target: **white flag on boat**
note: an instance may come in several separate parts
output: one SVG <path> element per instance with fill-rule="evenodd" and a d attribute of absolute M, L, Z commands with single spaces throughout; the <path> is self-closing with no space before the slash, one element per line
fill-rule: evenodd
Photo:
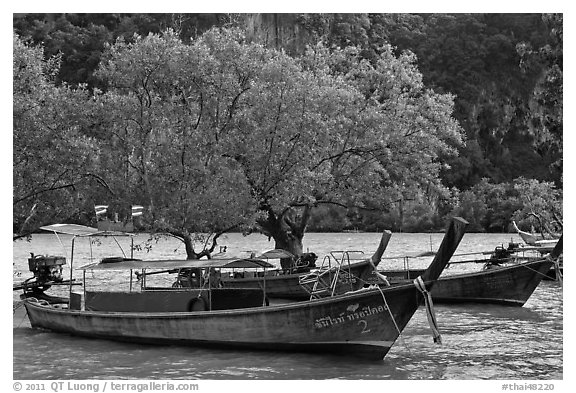
<path fill-rule="evenodd" d="M 103 214 L 107 212 L 108 205 L 97 205 L 96 204 L 95 209 L 96 216 Z"/>
<path fill-rule="evenodd" d="M 132 216 L 139 216 L 143 214 L 143 206 L 137 205 L 133 205 L 132 208 Z"/>

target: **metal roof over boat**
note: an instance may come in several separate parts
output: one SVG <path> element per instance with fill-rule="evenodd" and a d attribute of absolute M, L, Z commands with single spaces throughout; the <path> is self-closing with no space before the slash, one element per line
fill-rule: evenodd
<path fill-rule="evenodd" d="M 102 231 L 96 228 L 75 224 L 53 224 L 40 227 L 40 229 L 57 233 L 78 236 L 133 236 L 134 234 L 125 232 L 109 231 Z"/>
<path fill-rule="evenodd" d="M 104 262 L 93 263 L 79 267 L 78 270 L 130 270 L 153 269 L 168 269 L 191 268 L 272 268 L 276 266 L 264 260 L 253 258 L 219 258 L 217 259 L 187 260 L 141 260 L 127 259 L 119 262 L 103 263 Z"/>
<path fill-rule="evenodd" d="M 257 258 L 275 259 L 290 258 L 295 258 L 295 255 L 285 250 L 279 249 L 274 249 L 265 252 L 258 256 Z"/>

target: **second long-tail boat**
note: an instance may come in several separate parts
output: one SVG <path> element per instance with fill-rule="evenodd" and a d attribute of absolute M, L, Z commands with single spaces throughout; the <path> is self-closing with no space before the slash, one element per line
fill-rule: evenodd
<path fill-rule="evenodd" d="M 370 258 L 353 259 L 353 255 L 358 255 L 358 252 L 344 251 L 333 251 L 323 259 L 322 264 L 313 269 L 306 265 L 303 270 L 295 264 L 294 269 L 272 269 L 267 272 L 266 277 L 262 275 L 234 275 L 220 278 L 222 285 L 227 288 L 262 288 L 266 280 L 267 293 L 270 298 L 277 298 L 299 300 L 304 300 L 310 298 L 310 291 L 301 285 L 302 276 L 316 270 L 326 271 L 330 276 L 330 280 L 335 279 L 339 284 L 333 289 L 339 293 L 360 289 L 366 282 L 362 279 L 370 274 L 379 263 L 385 251 L 391 236 L 391 231 L 384 231 L 377 249 Z M 273 252 L 265 253 L 258 257 L 262 258 L 272 257 L 280 250 L 274 250 Z"/>
<path fill-rule="evenodd" d="M 482 264 L 482 269 L 473 272 L 457 274 L 445 274 L 439 278 L 431 292 L 432 297 L 434 302 L 439 304 L 454 303 L 481 303 L 498 304 L 512 306 L 523 306 L 528 300 L 541 281 L 547 278 L 551 268 L 557 264 L 562 254 L 563 242 L 561 236 L 549 254 L 537 257 L 520 257 L 492 258 L 485 260 L 459 261 L 451 263 L 457 264 L 461 263 Z M 396 284 L 406 282 L 422 273 L 424 269 L 407 269 L 405 270 L 383 271 L 379 272 L 387 277 L 391 284 Z"/>

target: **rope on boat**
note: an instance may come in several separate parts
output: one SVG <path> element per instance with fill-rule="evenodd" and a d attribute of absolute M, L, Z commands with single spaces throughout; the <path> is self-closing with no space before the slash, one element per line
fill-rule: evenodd
<path fill-rule="evenodd" d="M 384 302 L 385 306 L 389 313 L 391 319 L 398 333 L 398 336 L 408 351 L 410 354 L 411 352 L 409 347 L 403 339 L 401 332 L 401 331 L 398 326 L 388 304 L 384 294 L 380 286 L 376 284 L 376 286 L 380 292 Z"/>
<path fill-rule="evenodd" d="M 424 298 L 425 302 L 426 312 L 428 321 L 432 330 L 433 337 L 434 343 L 442 344 L 441 336 L 439 331 L 434 309 L 431 294 L 427 290 L 424 282 L 419 275 L 413 282 L 416 287 L 422 294 Z"/>
<path fill-rule="evenodd" d="M 17 327 L 20 328 L 24 322 L 27 316 L 27 311 L 26 308 L 23 316 Z"/>
<path fill-rule="evenodd" d="M 562 284 L 563 284 L 563 276 L 560 267 L 560 263 L 559 258 L 555 260 L 553 260 L 556 276 L 558 281 Z M 538 275 L 545 277 L 547 277 L 547 273 L 543 273 L 535 269 L 525 265 L 523 265 L 523 267 L 529 270 Z M 549 255 L 545 258 L 550 259 Z"/>
<path fill-rule="evenodd" d="M 390 285 L 389 281 L 388 281 L 386 276 L 382 274 L 375 269 L 374 268 L 374 272 L 378 279 L 379 278 L 385 284 L 383 285 L 389 286 L 391 286 Z M 366 282 L 363 280 L 362 280 L 362 281 Z"/>
<path fill-rule="evenodd" d="M 563 274 L 560 266 L 560 262 L 557 258 L 554 262 L 556 278 L 563 286 Z"/>
<path fill-rule="evenodd" d="M 543 273 L 535 269 L 525 265 L 522 266 L 525 268 L 531 271 L 536 274 L 541 276 L 545 277 L 548 275 L 545 273 Z"/>
<path fill-rule="evenodd" d="M 368 284 L 370 289 L 371 288 L 377 287 L 381 295 L 385 306 L 396 329 L 398 333 L 398 337 L 409 352 L 411 353 L 410 348 L 404 340 L 400 330 L 396 322 L 394 317 L 388 304 L 385 296 L 380 285 L 376 284 L 370 283 L 360 277 L 355 277 L 359 280 L 365 284 Z M 385 286 L 390 286 L 386 276 L 378 272 L 373 265 L 374 269 L 373 272 L 375 273 L 378 279 L 380 279 Z"/>
<path fill-rule="evenodd" d="M 426 251 L 418 254 L 410 255 L 404 255 L 388 256 L 380 258 L 383 260 L 389 260 L 406 259 L 404 258 L 412 259 L 423 258 L 433 256 L 430 251 Z M 476 255 L 486 255 L 493 252 L 487 251 L 485 252 L 474 252 L 454 254 L 453 257 L 467 256 Z M 470 261 L 465 261 L 468 262 L 472 262 Z"/>
<path fill-rule="evenodd" d="M 553 258 L 549 253 L 547 256 L 546 254 L 546 259 L 552 261 L 554 265 L 555 274 L 556 276 L 556 280 L 560 282 L 561 285 L 563 285 L 563 275 L 560 264 L 560 256 L 556 257 L 558 258 Z"/>
<path fill-rule="evenodd" d="M 15 315 L 16 311 L 24 305 L 24 301 L 17 301 L 16 304 L 13 305 L 13 316 Z M 18 323 L 17 328 L 20 328 L 27 316 L 27 310 L 28 309 L 24 308 L 24 314 L 20 322 Z"/>
<path fill-rule="evenodd" d="M 14 301 L 13 308 L 13 314 L 15 314 L 17 310 L 23 306 L 24 302 L 22 301 L 16 301 L 15 303 Z"/>
<path fill-rule="evenodd" d="M 401 334 L 401 330 L 399 328 L 391 311 L 388 305 L 387 301 L 383 292 L 380 286 L 377 285 L 376 287 L 378 288 L 382 296 L 385 306 L 388 311 L 396 329 L 399 335 Z"/>

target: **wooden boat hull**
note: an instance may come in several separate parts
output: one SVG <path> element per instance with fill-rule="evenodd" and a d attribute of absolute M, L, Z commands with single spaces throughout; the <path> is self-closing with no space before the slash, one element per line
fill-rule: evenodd
<path fill-rule="evenodd" d="M 412 280 L 416 278 L 424 273 L 425 269 L 398 269 L 396 270 L 386 270 L 378 271 L 382 274 L 387 277 L 390 282 L 401 280 Z"/>
<path fill-rule="evenodd" d="M 442 277 L 436 282 L 431 292 L 434 303 L 487 303 L 517 306 L 523 306 L 550 269 L 554 262 L 544 259 L 534 261 L 489 269 L 473 273 Z"/>
<path fill-rule="evenodd" d="M 505 267 L 494 268 L 473 273 L 441 277 L 436 283 L 431 292 L 434 302 L 441 304 L 466 303 L 486 303 L 523 306 L 542 279 L 547 280 L 554 263 L 542 259 Z M 307 299 L 311 296 L 299 283 L 297 274 L 266 277 L 266 293 L 269 298 L 283 298 L 299 300 Z M 386 270 L 380 272 L 388 277 L 392 284 L 402 282 L 408 278 L 411 280 L 423 273 L 425 269 L 413 269 L 409 270 Z M 224 281 L 224 287 L 249 288 L 262 288 L 263 278 L 249 278 L 231 279 Z M 358 266 L 353 266 L 352 274 L 357 275 L 365 265 L 359 262 Z"/>
<path fill-rule="evenodd" d="M 297 273 L 295 274 L 282 274 L 270 276 L 262 277 L 240 278 L 221 278 L 222 285 L 226 288 L 257 288 L 261 289 L 265 287 L 268 298 L 274 298 L 300 300 L 305 300 L 310 298 L 310 293 L 305 290 L 300 284 L 299 279 L 304 273 Z M 351 282 L 344 283 L 337 288 L 338 293 L 359 289 L 363 286 L 358 279 L 352 277 Z M 364 261 L 350 264 L 350 272 L 353 276 L 358 277 L 369 267 L 369 262 Z M 347 272 L 348 268 L 342 268 Z"/>
<path fill-rule="evenodd" d="M 29 299 L 24 302 L 32 327 L 48 329 L 53 331 L 75 335 L 157 344 L 202 345 L 232 347 L 247 347 L 261 349 L 337 353 L 381 360 L 389 350 L 418 307 L 422 297 L 412 284 L 378 289 L 363 290 L 318 300 L 293 303 L 275 306 L 204 312 L 186 312 L 164 313 L 85 311 L 64 309 L 40 304 Z"/>

